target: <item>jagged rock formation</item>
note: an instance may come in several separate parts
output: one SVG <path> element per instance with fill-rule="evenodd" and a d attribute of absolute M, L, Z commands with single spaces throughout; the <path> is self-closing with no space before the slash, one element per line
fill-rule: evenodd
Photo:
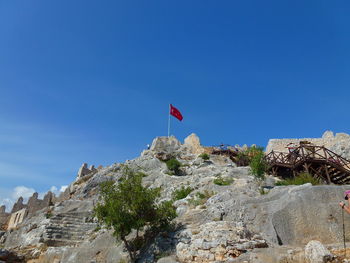
<path fill-rule="evenodd" d="M 183 263 L 198 262 L 247 262 L 252 263 L 265 262 L 306 262 L 304 247 L 312 240 L 318 240 L 324 244 L 341 243 L 342 237 L 341 210 L 338 205 L 346 186 L 336 186 L 332 185 L 314 186 L 308 184 L 300 186 L 283 186 L 273 187 L 276 178 L 269 176 L 267 182 L 261 182 L 251 175 L 249 167 L 237 167 L 227 156 L 211 155 L 209 160 L 204 160 L 197 155 L 207 150 L 201 145 L 198 136 L 192 135 L 183 144 L 174 137 L 159 137 L 154 140 L 150 149 L 143 152 L 141 156 L 122 164 L 117 163 L 100 169 L 89 175 L 83 176 L 84 180 L 75 180 L 59 198 L 49 206 L 32 213 L 17 228 L 2 235 L 6 237 L 4 248 L 15 251 L 38 263 L 51 262 L 77 263 L 96 262 L 117 262 L 121 259 L 127 259 L 127 254 L 121 243 L 117 243 L 109 230 L 96 228 L 92 211 L 98 199 L 99 184 L 104 181 L 111 180 L 117 181 L 123 177 L 123 165 L 149 175 L 143 178 L 143 185 L 150 187 L 162 187 L 161 200 L 171 200 L 174 191 L 182 187 L 190 187 L 194 190 L 186 197 L 174 203 L 178 216 L 175 220 L 178 226 L 172 233 L 157 236 L 154 242 L 142 251 L 140 262 L 179 262 Z M 169 175 L 165 161 L 169 156 L 177 158 L 182 164 L 181 176 Z M 218 185 L 213 182 L 218 177 L 233 182 L 229 185 Z M 261 187 L 267 184 L 274 188 L 262 192 Z M 350 224 L 346 223 L 346 232 L 350 233 Z M 20 207 L 23 202 L 18 202 L 16 209 Z"/>

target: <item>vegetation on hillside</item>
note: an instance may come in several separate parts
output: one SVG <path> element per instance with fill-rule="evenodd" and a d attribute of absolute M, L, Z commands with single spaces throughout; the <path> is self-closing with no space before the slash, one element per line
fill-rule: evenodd
<path fill-rule="evenodd" d="M 203 153 L 198 156 L 198 157 L 202 158 L 204 160 L 209 160 L 210 158 L 209 154 L 205 153 Z"/>
<path fill-rule="evenodd" d="M 215 193 L 211 191 L 205 190 L 202 192 L 197 192 L 193 198 L 189 200 L 189 204 L 195 207 L 196 206 L 200 205 L 204 205 L 208 199 L 214 195 L 215 195 Z"/>
<path fill-rule="evenodd" d="M 266 156 L 262 147 L 251 147 L 248 149 L 249 165 L 250 167 L 253 175 L 260 179 L 263 179 L 264 177 L 265 172 L 267 171 L 268 167 L 267 163 L 264 157 Z"/>
<path fill-rule="evenodd" d="M 300 185 L 308 183 L 311 183 L 312 185 L 316 185 L 320 184 L 320 181 L 308 173 L 302 173 L 297 176 L 296 177 L 283 180 L 280 181 L 275 184 L 277 186 L 296 185 Z"/>
<path fill-rule="evenodd" d="M 118 184 L 113 181 L 109 181 L 105 182 L 100 185 L 100 202 L 94 207 L 95 214 L 99 221 L 109 228 L 113 228 L 115 237 L 119 240 L 123 241 L 133 263 L 137 258 L 137 253 L 144 242 L 139 242 L 146 238 L 146 233 L 143 237 L 139 237 L 139 231 L 144 230 L 154 236 L 168 227 L 172 219 L 176 218 L 176 211 L 171 201 L 157 202 L 160 195 L 160 188 L 151 189 L 142 186 L 142 182 L 143 174 L 134 172 L 129 169 L 124 169 L 125 177 L 120 180 Z M 136 238 L 129 240 L 126 237 L 134 230 L 136 230 Z"/>
<path fill-rule="evenodd" d="M 214 184 L 222 186 L 226 186 L 232 184 L 233 180 L 234 179 L 228 178 L 226 179 L 222 178 L 219 174 L 214 180 L 213 182 Z"/>
<path fill-rule="evenodd" d="M 267 171 L 268 167 L 267 163 L 264 157 L 265 157 L 264 148 L 262 147 L 256 146 L 252 146 L 254 147 L 249 147 L 247 150 L 239 152 L 236 158 L 236 162 L 238 166 L 244 166 L 249 165 L 251 169 L 253 175 L 260 179 L 263 179 L 264 177 L 265 172 Z"/>
<path fill-rule="evenodd" d="M 172 197 L 173 195 L 173 200 L 179 200 L 187 197 L 193 190 L 194 189 L 190 187 L 186 187 L 182 186 L 181 188 L 174 191 Z"/>
<path fill-rule="evenodd" d="M 178 174 L 180 170 L 179 170 L 181 166 L 181 164 L 176 158 L 172 158 L 168 160 L 167 159 L 166 164 L 168 169 L 175 174 Z"/>

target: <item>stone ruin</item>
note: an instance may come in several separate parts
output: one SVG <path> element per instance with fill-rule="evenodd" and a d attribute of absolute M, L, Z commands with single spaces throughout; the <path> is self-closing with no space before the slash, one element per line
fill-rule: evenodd
<path fill-rule="evenodd" d="M 22 223 L 25 218 L 32 215 L 36 212 L 43 209 L 53 205 L 55 201 L 55 197 L 53 193 L 49 191 L 42 200 L 38 198 L 38 193 L 34 193 L 28 200 L 27 204 L 23 203 L 24 199 L 21 196 L 13 206 L 11 213 L 7 213 L 5 205 L 0 207 L 0 229 L 11 229 L 16 228 L 18 224 Z"/>
<path fill-rule="evenodd" d="M 5 229 L 8 221 L 11 214 L 10 213 L 6 213 L 6 209 L 5 205 L 4 205 L 0 207 L 0 230 Z"/>
<path fill-rule="evenodd" d="M 345 133 L 337 133 L 335 134 L 331 131 L 326 131 L 321 138 L 307 138 L 275 139 L 270 139 L 266 148 L 266 154 L 270 153 L 271 151 L 284 152 L 288 152 L 288 147 L 293 146 L 299 146 L 300 142 L 309 142 L 314 145 L 323 146 L 336 153 L 349 160 L 350 160 L 350 135 Z"/>
<path fill-rule="evenodd" d="M 87 163 L 83 163 L 78 172 L 77 179 L 77 180 L 82 178 L 83 177 L 92 173 L 94 173 L 98 171 L 98 170 L 102 168 L 101 164 L 97 169 L 96 169 L 94 165 L 90 165 L 89 169 Z"/>
<path fill-rule="evenodd" d="M 45 208 L 47 208 L 57 202 L 67 199 L 66 193 L 69 189 L 67 190 L 58 197 L 57 197 L 50 191 L 45 195 L 43 199 L 38 199 L 38 192 L 34 193 L 28 200 L 27 204 L 22 203 L 24 202 L 23 197 L 19 197 L 17 201 L 14 205 L 10 213 L 6 213 L 6 208 L 4 205 L 0 207 L 0 230 L 14 229 L 26 218 L 32 216 L 36 212 Z M 78 172 L 77 180 L 82 178 L 93 173 L 95 173 L 104 167 L 100 166 L 96 168 L 91 164 L 89 168 L 87 163 L 83 163 Z"/>

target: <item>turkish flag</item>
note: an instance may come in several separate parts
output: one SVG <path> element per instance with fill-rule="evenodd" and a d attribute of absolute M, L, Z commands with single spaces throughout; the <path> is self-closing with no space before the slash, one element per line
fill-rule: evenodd
<path fill-rule="evenodd" d="M 170 104 L 170 114 L 176 118 L 181 121 L 183 120 L 183 117 L 179 110 Z"/>

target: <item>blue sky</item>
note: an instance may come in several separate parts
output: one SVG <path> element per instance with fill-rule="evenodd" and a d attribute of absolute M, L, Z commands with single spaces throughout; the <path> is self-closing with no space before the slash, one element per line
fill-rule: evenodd
<path fill-rule="evenodd" d="M 184 115 L 184 122 L 172 121 L 172 133 L 181 140 L 192 132 L 198 133 L 204 145 L 231 144 L 257 144 L 265 147 L 269 138 L 318 137 L 327 129 L 350 133 L 348 107 L 350 71 L 350 3 L 346 1 L 180 1 L 111 1 L 69 0 L 53 1 L 38 0 L 24 1 L 0 1 L 0 200 L 13 195 L 15 187 L 22 186 L 43 193 L 54 185 L 58 189 L 74 180 L 79 166 L 84 162 L 107 165 L 136 157 L 153 138 L 167 134 L 168 103 L 174 104 Z"/>

